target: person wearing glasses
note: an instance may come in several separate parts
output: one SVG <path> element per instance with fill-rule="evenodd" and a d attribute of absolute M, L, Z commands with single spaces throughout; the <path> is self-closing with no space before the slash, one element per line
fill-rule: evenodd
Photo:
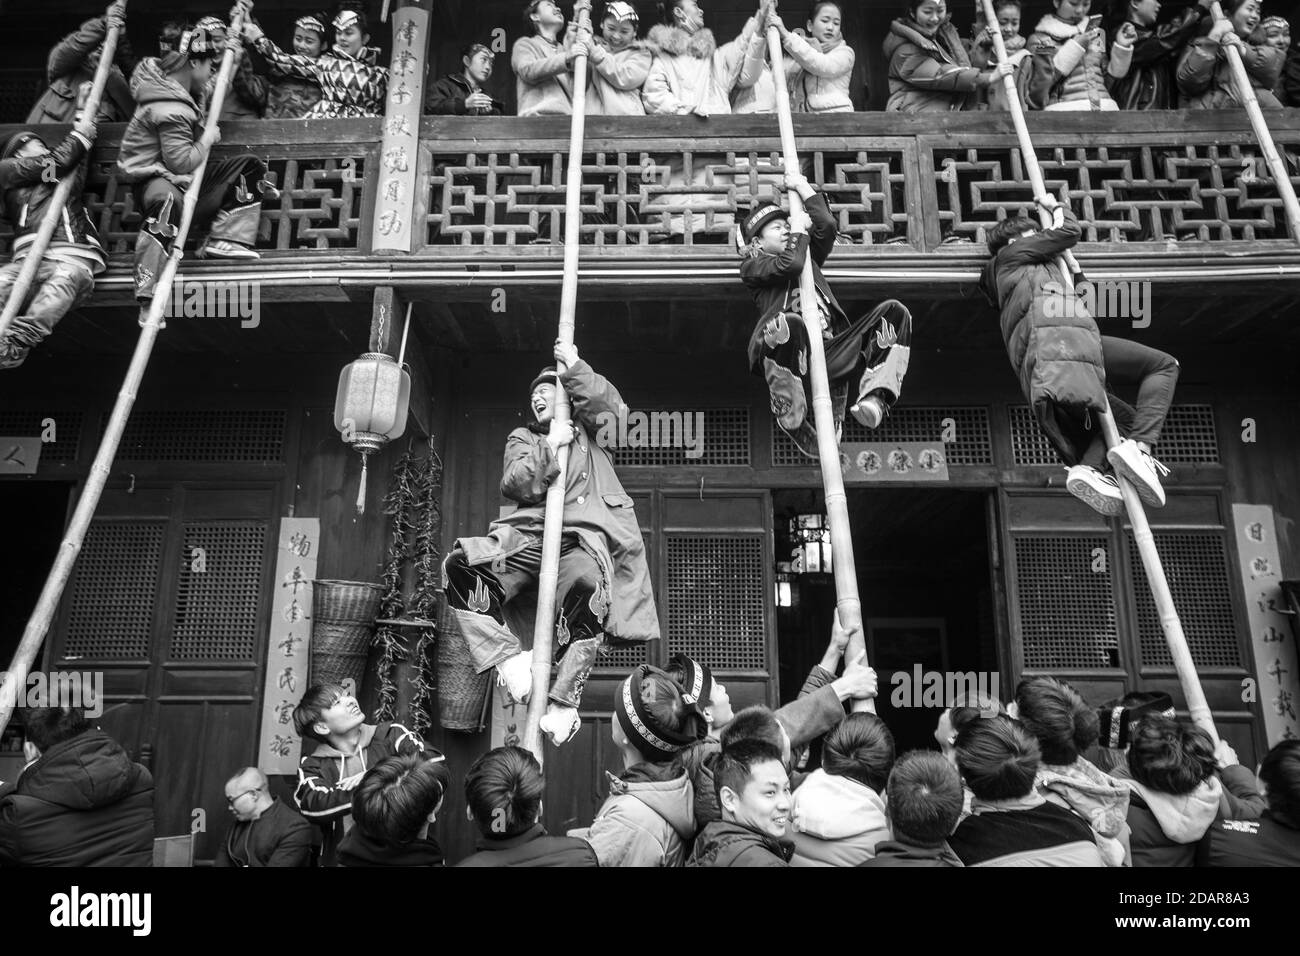
<path fill-rule="evenodd" d="M 225 791 L 227 807 L 234 820 L 218 849 L 214 865 L 218 867 L 304 867 L 310 865 L 312 842 L 311 825 L 294 810 L 269 793 L 268 778 L 258 768 L 248 767 L 241 770 L 226 782 Z"/>

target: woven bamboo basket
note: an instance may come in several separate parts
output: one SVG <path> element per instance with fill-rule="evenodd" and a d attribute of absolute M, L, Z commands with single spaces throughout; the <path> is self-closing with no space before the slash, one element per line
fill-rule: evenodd
<path fill-rule="evenodd" d="M 481 731 L 486 725 L 490 686 L 494 670 L 477 675 L 469 650 L 453 616 L 446 611 L 446 602 L 441 602 L 443 606 L 440 616 L 439 637 L 436 643 L 437 693 L 440 725 L 445 729 L 475 733 Z"/>
<path fill-rule="evenodd" d="M 370 583 L 332 580 L 315 580 L 313 584 L 313 621 L 308 684 L 340 683 L 350 678 L 359 692 L 365 674 L 367 659 L 383 590 L 382 586 Z"/>

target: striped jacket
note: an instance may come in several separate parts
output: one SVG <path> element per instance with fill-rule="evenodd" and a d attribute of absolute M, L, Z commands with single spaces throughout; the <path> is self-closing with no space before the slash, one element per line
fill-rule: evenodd
<path fill-rule="evenodd" d="M 973 801 L 973 814 L 964 820 L 948 840 L 948 844 L 966 866 L 1102 867 L 1103 862 L 1089 824 L 1071 811 L 1047 802 L 1035 793 L 1024 799 L 994 802 Z"/>
<path fill-rule="evenodd" d="M 325 742 L 320 742 L 312 753 L 301 758 L 294 800 L 303 816 L 322 827 L 324 843 L 321 862 L 323 866 L 334 866 L 337 847 L 351 825 L 351 809 L 354 790 L 338 788 L 339 781 L 365 771 L 389 757 L 410 754 L 433 754 L 432 759 L 443 760 L 443 756 L 427 746 L 419 736 L 399 723 L 386 723 L 376 725 L 363 724 L 361 738 L 356 752 L 348 755 Z"/>

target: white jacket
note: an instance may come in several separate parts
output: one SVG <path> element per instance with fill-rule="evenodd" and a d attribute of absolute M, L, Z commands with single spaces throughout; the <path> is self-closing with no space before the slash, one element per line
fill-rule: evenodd
<path fill-rule="evenodd" d="M 711 31 L 704 28 L 692 35 L 675 26 L 657 25 L 648 32 L 647 45 L 656 53 L 643 90 L 643 101 L 647 114 L 682 114 L 694 112 L 706 115 L 731 114 L 730 92 L 738 81 L 751 38 L 757 30 L 756 17 L 752 17 L 736 40 L 718 47 Z"/>
<path fill-rule="evenodd" d="M 787 71 L 792 98 L 792 109 L 796 112 L 812 113 L 853 112 L 853 105 L 850 95 L 851 80 L 855 63 L 855 52 L 842 38 L 834 43 L 824 46 L 818 41 L 792 32 L 783 40 L 783 47 L 796 67 L 792 70 L 788 62 Z"/>

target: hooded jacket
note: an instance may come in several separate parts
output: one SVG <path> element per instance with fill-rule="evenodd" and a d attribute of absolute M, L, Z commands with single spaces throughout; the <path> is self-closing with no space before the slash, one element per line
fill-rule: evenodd
<path fill-rule="evenodd" d="M 777 839 L 757 830 L 738 823 L 719 820 L 709 823 L 699 835 L 687 866 L 697 867 L 789 867 L 794 848 L 790 842 Z"/>
<path fill-rule="evenodd" d="M 994 801 L 973 800 L 971 816 L 962 821 L 948 840 L 948 844 L 966 866 L 1103 867 L 1094 837 L 1088 823 L 1070 811 L 1047 801 L 1032 790 L 1025 798 Z"/>
<path fill-rule="evenodd" d="M 1178 93 L 1175 78 L 1175 71 L 1186 45 L 1199 29 L 1208 12 L 1203 6 L 1195 5 L 1181 11 L 1167 22 L 1153 26 L 1132 23 L 1138 37 L 1134 43 L 1130 68 L 1124 77 L 1107 77 L 1107 89 L 1122 110 L 1172 109 L 1177 107 Z M 1111 29 L 1108 38 L 1113 48 L 1121 23 Z"/>
<path fill-rule="evenodd" d="M 1105 374 L 1099 329 L 1084 305 L 1074 294 L 1073 287 L 1065 288 L 1055 258 L 1077 243 L 1081 230 L 1073 211 L 1064 206 L 1062 226 L 1009 242 L 985 266 L 980 285 L 991 303 L 1001 311 L 1001 331 L 1013 369 L 1017 370 L 1022 391 L 1035 412 L 1040 427 L 1067 465 L 1076 464 L 1087 445 L 1084 424 L 1099 427 L 1091 415 L 1106 408 Z"/>
<path fill-rule="evenodd" d="M 50 747 L 22 773 L 13 788 L 0 797 L 0 866 L 151 866 L 154 836 L 154 783 L 148 770 L 133 761 L 119 744 L 97 727 Z"/>
<path fill-rule="evenodd" d="M 891 837 L 884 802 L 880 795 L 862 783 L 845 776 L 832 775 L 819 768 L 808 775 L 793 796 L 792 824 L 790 834 L 794 844 L 792 866 L 859 866 L 874 855 L 877 844 Z"/>
<path fill-rule="evenodd" d="M 562 383 L 571 398 L 573 418 L 579 437 L 570 444 L 564 512 L 564 530 L 577 536 L 583 548 L 597 560 L 610 591 L 609 607 L 603 623 L 606 633 L 622 641 L 644 641 L 658 639 L 660 632 L 643 539 L 631 499 L 624 491 L 608 452 L 607 431 L 614 429 L 627 408 L 616 388 L 581 359 L 563 373 Z M 491 524 L 487 536 L 459 539 L 455 545 L 463 551 L 470 566 L 492 563 L 521 551 L 543 535 L 545 501 L 549 485 L 558 476 L 558 460 L 545 439 L 544 431 L 520 426 L 507 436 L 500 493 L 520 507 Z M 511 633 L 533 634 L 535 591 L 507 601 L 502 610 Z"/>
<path fill-rule="evenodd" d="M 1032 74 L 1027 87 L 1027 106 L 1031 109 L 1118 109 L 1107 89 L 1107 79 L 1127 76 L 1134 47 L 1115 44 L 1107 55 L 1104 36 L 1094 47 L 1084 47 L 1082 39 L 1087 30 L 1087 19 L 1072 25 L 1049 13 L 1042 18 L 1027 43 L 1032 62 Z"/>
<path fill-rule="evenodd" d="M 751 40 L 757 31 L 756 17 L 751 17 L 737 39 L 719 47 L 711 30 L 703 28 L 692 34 L 679 27 L 660 24 L 650 28 L 645 44 L 655 55 L 643 90 L 645 113 L 675 115 L 695 112 L 706 116 L 732 114 L 731 93 L 738 83 Z"/>
<path fill-rule="evenodd" d="M 974 109 L 980 71 L 972 67 L 955 28 L 945 21 L 933 34 L 926 34 L 910 17 L 893 20 L 883 46 L 888 63 L 889 98 L 885 110 L 909 113 Z"/>
<path fill-rule="evenodd" d="M 338 848 L 338 865 L 344 867 L 440 867 L 445 865 L 443 854 L 437 842 L 431 837 L 417 839 L 405 844 L 388 844 L 368 836 L 356 827 L 352 827 Z"/>
<path fill-rule="evenodd" d="M 356 754 L 346 754 L 326 742 L 319 742 L 311 753 L 301 757 L 294 799 L 302 815 L 322 827 L 324 839 L 321 862 L 323 866 L 334 866 L 336 852 L 343 837 L 351 828 L 351 804 L 354 790 L 341 789 L 336 785 L 343 779 L 361 773 L 390 756 L 425 753 L 425 742 L 417 735 L 398 723 L 382 723 L 378 725 L 363 724 Z M 305 739 L 304 746 L 311 746 Z M 443 759 L 440 753 L 435 759 Z"/>
<path fill-rule="evenodd" d="M 265 36 L 261 36 L 254 44 L 255 49 L 266 59 L 273 76 L 288 76 L 313 81 L 320 86 L 322 97 L 306 115 L 310 118 L 335 118 L 380 117 L 384 115 L 384 101 L 388 84 L 388 69 L 379 65 L 379 48 L 364 47 L 358 56 L 354 56 L 335 46 L 315 58 L 283 51 Z"/>
<path fill-rule="evenodd" d="M 612 51 L 603 37 L 597 37 L 590 52 L 586 99 L 588 115 L 644 115 L 646 111 L 642 99 L 642 90 L 648 77 L 654 55 L 644 41 L 635 40 L 622 50 Z"/>
<path fill-rule="evenodd" d="M 1217 109 L 1238 108 L 1242 106 L 1236 95 L 1232 70 L 1223 45 L 1207 36 L 1198 36 L 1184 49 L 1176 71 L 1176 81 L 1180 96 L 1180 107 L 1188 109 Z M 1260 107 L 1265 109 L 1278 108 L 1282 105 L 1272 91 L 1278 83 L 1286 60 L 1286 52 L 1268 45 L 1253 43 L 1243 37 L 1240 47 L 1241 58 Z M 1207 31 L 1211 27 L 1203 23 L 1201 28 Z"/>
<path fill-rule="evenodd" d="M 687 845 L 695 833 L 692 786 L 685 770 L 677 766 L 644 763 L 631 767 L 619 777 L 607 772 L 609 795 L 588 830 L 571 832 L 570 836 L 580 836 L 590 844 L 601 867 L 673 867 L 682 865 Z"/>
<path fill-rule="evenodd" d="M 853 112 L 853 105 L 850 93 L 851 81 L 856 58 L 854 50 L 841 38 L 829 44 L 791 31 L 783 40 L 783 47 L 788 54 L 787 80 L 792 96 L 792 108 L 795 112 L 810 113 Z"/>
<path fill-rule="evenodd" d="M 0 160 L 0 190 L 5 218 L 13 225 L 12 260 L 18 261 L 24 258 L 39 229 L 57 185 L 47 181 L 47 171 L 52 161 L 54 175 L 60 179 L 71 171 L 76 173 L 68 199 L 45 254 L 46 258 L 62 259 L 71 258 L 98 274 L 106 269 L 106 261 L 96 228 L 86 212 L 82 198 L 86 167 L 85 160 L 91 144 L 73 131 L 49 153 L 41 156 Z"/>
<path fill-rule="evenodd" d="M 217 852 L 214 865 L 218 867 L 307 867 L 310 862 L 312 843 L 311 825 L 300 815 L 275 797 L 270 807 L 254 820 L 233 822 Z"/>
<path fill-rule="evenodd" d="M 1128 865 L 1130 860 L 1127 818 L 1130 791 L 1124 784 L 1101 771 L 1085 759 L 1080 758 L 1070 765 L 1042 765 L 1035 781 L 1036 790 L 1050 802 L 1073 811 L 1087 821 L 1092 829 L 1104 863 L 1113 867 Z"/>
<path fill-rule="evenodd" d="M 202 113 L 198 103 L 174 76 L 163 72 L 159 58 L 142 59 L 131 77 L 131 91 L 137 103 L 136 110 L 122 137 L 117 166 L 120 177 L 127 182 L 140 181 L 157 175 L 161 166 L 178 175 L 192 174 L 205 155 L 198 144 L 202 131 Z"/>
<path fill-rule="evenodd" d="M 27 124 L 46 123 L 71 123 L 75 120 L 79 90 L 82 84 L 93 82 L 95 71 L 88 66 L 87 59 L 104 41 L 108 33 L 105 17 L 97 17 L 83 23 L 79 29 L 67 36 L 50 51 L 47 67 L 48 88 L 37 101 L 26 120 Z M 110 66 L 103 95 L 96 117 L 97 124 L 125 122 L 131 117 L 134 107 L 130 89 L 122 69 L 130 69 L 131 54 L 126 35 L 123 31 L 119 36 L 114 65 Z"/>
<path fill-rule="evenodd" d="M 469 115 L 466 105 L 466 98 L 474 91 L 463 73 L 450 73 L 431 84 L 426 100 L 425 112 L 434 115 Z M 499 116 L 504 114 L 504 104 L 494 99 L 489 113 L 477 112 L 471 115 L 488 115 Z"/>
<path fill-rule="evenodd" d="M 1252 773 L 1239 766 L 1231 766 L 1205 780 L 1188 794 L 1174 795 L 1152 790 L 1128 776 L 1115 777 L 1132 790 L 1128 815 L 1134 867 L 1167 866 L 1189 867 L 1194 865 L 1197 844 L 1216 820 L 1256 820 L 1265 810 L 1265 802 L 1255 789 Z"/>
<path fill-rule="evenodd" d="M 480 836 L 475 844 L 477 852 L 458 863 L 456 867 L 595 867 L 599 865 L 592 845 L 580 838 L 567 836 L 561 837 L 549 836 L 541 824 L 537 823 L 523 833 L 505 839 L 491 839 Z"/>
<path fill-rule="evenodd" d="M 938 847 L 919 847 L 898 841 L 886 840 L 876 844 L 875 856 L 857 865 L 861 867 L 901 867 L 930 868 L 963 867 L 962 862 L 945 842 Z"/>

